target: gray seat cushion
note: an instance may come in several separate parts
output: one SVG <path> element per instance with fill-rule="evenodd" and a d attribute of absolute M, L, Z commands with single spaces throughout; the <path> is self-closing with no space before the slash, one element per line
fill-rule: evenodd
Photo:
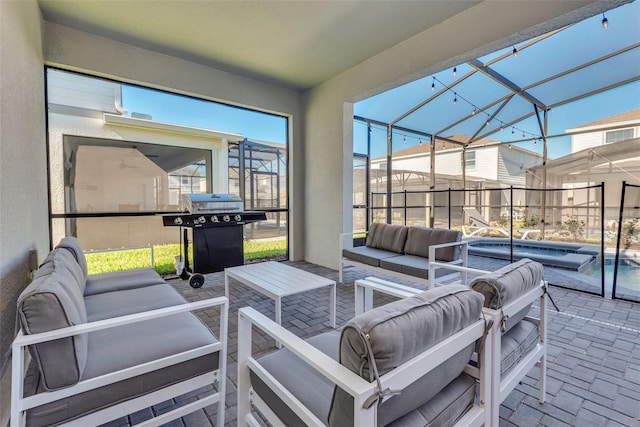
<path fill-rule="evenodd" d="M 185 299 L 171 286 L 166 284 L 150 286 L 143 288 L 134 289 L 91 295 L 85 297 L 85 303 L 88 321 L 94 321 L 137 313 L 186 303 Z"/>
<path fill-rule="evenodd" d="M 412 226 L 408 228 L 408 233 L 403 252 L 408 255 L 413 255 L 426 258 L 429 258 L 429 247 L 434 245 L 457 242 L 461 241 L 462 235 L 459 231 L 443 229 L 438 229 Z M 452 261 L 460 258 L 460 249 L 458 245 L 454 247 L 449 247 L 436 250 L 436 260 L 443 261 Z"/>
<path fill-rule="evenodd" d="M 88 359 L 82 378 L 84 380 L 153 360 L 217 342 L 206 326 L 194 315 L 189 312 L 91 333 L 88 340 Z M 55 424 L 67 418 L 73 419 L 112 404 L 130 399 L 218 368 L 218 352 L 194 359 L 162 369 L 154 371 L 32 409 L 27 412 L 27 424 L 35 427 Z"/>
<path fill-rule="evenodd" d="M 91 295 L 108 292 L 132 289 L 165 283 L 162 277 L 152 268 L 143 268 L 131 270 L 89 275 L 86 280 L 86 285 L 84 295 Z"/>
<path fill-rule="evenodd" d="M 374 223 L 370 226 L 366 241 L 366 246 L 389 251 L 401 254 L 403 253 L 408 231 L 408 227 L 402 225 L 379 223 Z"/>
<path fill-rule="evenodd" d="M 368 381 L 375 381 L 370 360 L 375 360 L 379 374 L 383 375 L 478 320 L 480 316 L 483 300 L 481 295 L 464 286 L 453 285 L 436 288 L 374 309 L 358 316 L 348 322 L 343 329 L 340 342 L 340 363 Z M 415 382 L 400 395 L 394 396 L 382 404 L 378 413 L 379 425 L 384 425 L 407 414 L 426 403 L 455 378 L 459 376 L 470 359 L 473 348 L 473 344 Z M 333 426 L 351 425 L 353 421 L 353 399 L 340 389 L 336 387 L 329 417 L 329 424 Z M 369 340 L 370 346 L 365 343 L 365 336 Z"/>
<path fill-rule="evenodd" d="M 20 295 L 17 302 L 18 319 L 25 334 L 34 334 L 86 323 L 87 315 L 78 278 L 79 273 L 71 268 L 75 262 L 69 253 L 63 250 L 54 252 L 40 270 L 35 274 L 35 278 Z M 29 350 L 37 365 L 41 376 L 43 387 L 49 391 L 75 384 L 83 374 L 87 357 L 87 337 L 85 333 L 77 336 L 59 339 L 29 346 Z"/>
<path fill-rule="evenodd" d="M 425 279 L 429 279 L 428 274 L 429 260 L 425 258 L 413 255 L 403 255 L 401 256 L 393 257 L 380 260 L 380 267 L 389 270 Z M 436 278 L 451 274 L 451 271 L 444 269 L 438 269 L 435 273 Z"/>
<path fill-rule="evenodd" d="M 351 259 L 351 260 L 376 267 L 380 267 L 380 260 L 391 258 L 396 256 L 400 256 L 400 254 L 380 249 L 373 248 L 366 246 L 361 246 L 350 249 L 344 249 L 342 253 L 343 257 Z"/>
<path fill-rule="evenodd" d="M 308 407 L 315 416 L 324 421 L 328 419 L 329 412 L 334 385 L 325 377 L 321 375 L 287 349 L 283 348 L 260 358 L 259 363 L 297 398 Z M 262 381 L 258 376 L 250 372 L 252 388 L 268 405 L 277 415 L 286 426 L 305 426 L 302 420 L 276 395 Z M 333 359 L 338 361 L 338 354 L 340 335 L 340 331 L 331 331 L 310 338 L 306 341 Z"/>
<path fill-rule="evenodd" d="M 476 291 L 484 295 L 485 299 L 484 306 L 493 309 L 498 309 L 540 285 L 544 271 L 543 265 L 527 258 L 523 258 L 500 269 L 477 277 L 471 282 L 470 287 Z M 508 330 L 524 318 L 530 309 L 531 305 L 529 305 L 515 315 L 510 317 L 507 321 L 506 330 Z"/>

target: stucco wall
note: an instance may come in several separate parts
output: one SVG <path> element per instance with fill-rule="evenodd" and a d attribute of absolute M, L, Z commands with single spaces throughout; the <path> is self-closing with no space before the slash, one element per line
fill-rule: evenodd
<path fill-rule="evenodd" d="M 44 79 L 43 73 L 40 12 L 35 1 L 0 1 L 0 113 L 0 317 L 0 372 L 2 379 L 0 386 L 0 424 L 8 416 L 9 396 L 8 374 L 10 370 L 9 355 L 10 344 L 14 336 L 16 298 L 28 282 L 29 262 L 29 250 L 36 250 L 41 261 L 49 249 L 45 136 Z"/>

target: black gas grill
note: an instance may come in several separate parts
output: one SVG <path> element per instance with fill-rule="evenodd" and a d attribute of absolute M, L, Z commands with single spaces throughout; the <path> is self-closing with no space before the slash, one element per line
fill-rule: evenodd
<path fill-rule="evenodd" d="M 186 227 L 181 234 L 184 238 L 183 266 L 178 261 L 175 266 L 181 278 L 188 279 L 191 286 L 195 288 L 201 287 L 204 283 L 203 274 L 222 271 L 227 267 L 244 265 L 243 238 L 243 225 L 257 221 L 266 220 L 265 212 L 243 211 L 244 203 L 238 195 L 228 194 L 191 194 L 183 195 L 182 206 L 184 213 L 162 215 L 163 225 L 168 226 Z M 188 256 L 188 234 L 186 228 L 191 228 L 193 236 L 193 271 L 190 267 Z"/>

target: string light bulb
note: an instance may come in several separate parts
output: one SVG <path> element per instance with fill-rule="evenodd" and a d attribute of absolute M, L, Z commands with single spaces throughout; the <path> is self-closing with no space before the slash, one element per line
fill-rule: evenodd
<path fill-rule="evenodd" d="M 508 149 L 511 150 L 512 149 L 512 145 L 510 144 L 508 144 Z"/>
<path fill-rule="evenodd" d="M 603 12 L 602 25 L 603 29 L 607 29 L 608 27 L 608 20 Z M 455 72 L 454 70 L 454 74 L 455 76 Z"/>
<path fill-rule="evenodd" d="M 457 74 L 457 69 L 455 66 L 453 69 L 453 76 L 455 77 Z"/>
<path fill-rule="evenodd" d="M 454 96 L 453 105 L 456 105 L 457 103 L 457 96 L 456 92 L 454 92 Z"/>
<path fill-rule="evenodd" d="M 512 126 L 512 130 L 511 134 L 514 135 L 515 135 L 515 131 L 513 127 Z"/>
<path fill-rule="evenodd" d="M 435 90 L 435 77 L 433 77 L 433 79 L 431 87 L 432 92 L 436 91 Z"/>
<path fill-rule="evenodd" d="M 516 47 L 514 46 L 513 45 L 512 56 L 515 58 L 517 58 L 518 54 L 518 51 Z"/>
<path fill-rule="evenodd" d="M 474 107 L 471 114 L 474 115 L 475 115 L 477 110 L 476 107 Z"/>

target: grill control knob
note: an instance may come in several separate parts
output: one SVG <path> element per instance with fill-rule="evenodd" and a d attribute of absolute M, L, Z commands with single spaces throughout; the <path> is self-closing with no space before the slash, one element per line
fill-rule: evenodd
<path fill-rule="evenodd" d="M 241 222 L 242 217 L 241 219 L 241 215 L 237 214 L 239 215 L 235 215 L 234 218 L 234 220 L 239 222 L 240 220 Z"/>
<path fill-rule="evenodd" d="M 230 220 L 230 219 L 229 215 L 224 215 L 223 217 L 223 221 L 225 222 L 229 222 Z"/>
<path fill-rule="evenodd" d="M 214 215 L 214 216 L 211 217 L 211 222 L 218 223 L 219 221 L 218 217 Z"/>
<path fill-rule="evenodd" d="M 200 216 L 198 219 L 199 224 L 200 223 L 204 223 L 206 222 L 206 218 L 204 216 Z"/>
<path fill-rule="evenodd" d="M 173 220 L 174 224 L 178 225 L 182 225 L 183 223 L 183 219 L 180 217 L 178 217 Z"/>

